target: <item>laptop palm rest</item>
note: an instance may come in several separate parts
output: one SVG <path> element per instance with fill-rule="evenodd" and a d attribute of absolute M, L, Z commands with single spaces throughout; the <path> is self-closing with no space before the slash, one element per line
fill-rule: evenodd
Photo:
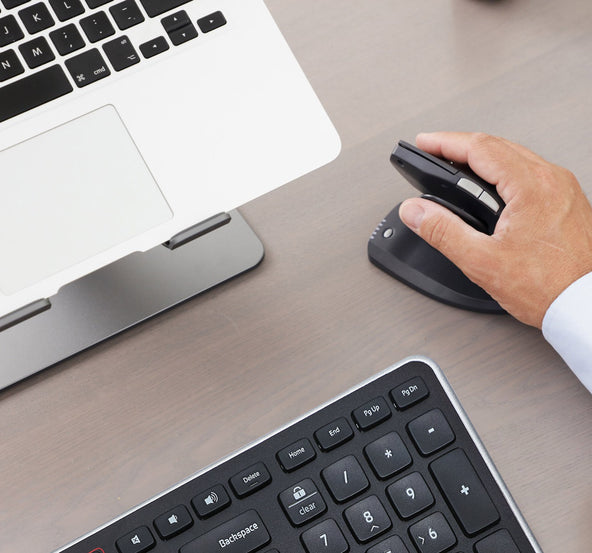
<path fill-rule="evenodd" d="M 10 238 L 0 242 L 0 257 L 3 269 L 0 273 L 0 294 L 8 296 L 39 283 L 155 227 L 171 219 L 173 213 L 114 107 L 107 105 L 4 150 L 0 152 L 0 165 L 5 171 L 0 188 L 0 235 Z"/>

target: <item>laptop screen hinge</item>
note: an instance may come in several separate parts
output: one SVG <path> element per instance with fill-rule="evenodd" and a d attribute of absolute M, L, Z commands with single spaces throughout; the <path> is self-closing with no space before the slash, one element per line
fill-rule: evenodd
<path fill-rule="evenodd" d="M 231 215 L 225 212 L 222 212 L 179 232 L 162 245 L 172 250 L 208 233 L 220 227 L 225 225 L 231 221 Z"/>
<path fill-rule="evenodd" d="M 37 315 L 47 310 L 52 306 L 48 299 L 39 299 L 24 306 L 1 317 L 0 318 L 0 332 L 1 332 L 24 321 Z"/>

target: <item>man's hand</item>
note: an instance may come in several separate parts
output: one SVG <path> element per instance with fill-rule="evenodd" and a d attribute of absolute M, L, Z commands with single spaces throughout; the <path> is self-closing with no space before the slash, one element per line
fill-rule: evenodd
<path fill-rule="evenodd" d="M 400 208 L 400 216 L 403 222 L 457 265 L 470 279 L 483 288 L 507 311 L 520 321 L 540 328 L 547 309 L 556 297 L 573 282 L 592 270 L 592 208 L 573 174 L 561 167 L 551 164 L 524 147 L 506 140 L 478 133 L 431 133 L 417 135 L 417 146 L 431 154 L 468 165 L 485 180 L 497 187 L 498 192 L 506 204 L 492 236 L 478 232 L 445 208 L 429 200 L 414 198 L 404 201 Z"/>

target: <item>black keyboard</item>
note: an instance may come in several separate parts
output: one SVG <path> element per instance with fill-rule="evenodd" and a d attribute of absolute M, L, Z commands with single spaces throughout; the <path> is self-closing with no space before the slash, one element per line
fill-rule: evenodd
<path fill-rule="evenodd" d="M 59 551 L 63 553 L 242 553 L 358 553 L 542 553 L 438 366 L 427 358 L 409 358 L 291 424 L 210 467 Z"/>
<path fill-rule="evenodd" d="M 0 122 L 4 121 L 122 71 L 148 59 L 193 40 L 200 34 L 208 33 L 225 25 L 227 21 L 222 12 L 204 13 L 193 19 L 187 13 L 197 0 L 57 0 L 38 2 L 32 0 L 1 0 L 0 21 Z M 152 18 L 161 18 L 153 37 L 136 45 L 134 35 L 135 27 Z M 177 10 L 181 6 L 187 9 Z"/>

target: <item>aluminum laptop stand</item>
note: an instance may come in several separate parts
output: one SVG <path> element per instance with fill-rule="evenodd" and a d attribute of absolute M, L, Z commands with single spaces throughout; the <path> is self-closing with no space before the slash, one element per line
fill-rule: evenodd
<path fill-rule="evenodd" d="M 19 310 L 0 318 L 0 389 L 61 361 L 258 265 L 264 257 L 263 245 L 237 210 L 222 213 L 179 233 L 166 243 L 155 247 L 143 253 L 134 253 L 65 286 L 53 297 L 32 303 Z"/>

